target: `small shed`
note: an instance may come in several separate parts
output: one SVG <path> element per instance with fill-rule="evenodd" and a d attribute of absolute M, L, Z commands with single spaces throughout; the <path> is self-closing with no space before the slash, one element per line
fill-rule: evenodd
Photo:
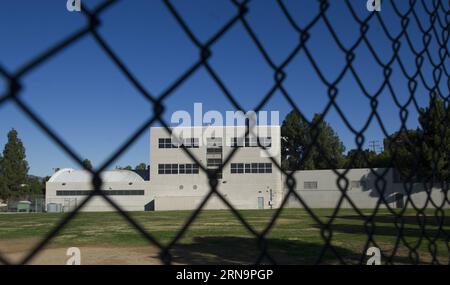
<path fill-rule="evenodd" d="M 30 212 L 31 204 L 31 202 L 29 201 L 19 201 L 17 204 L 17 212 Z"/>

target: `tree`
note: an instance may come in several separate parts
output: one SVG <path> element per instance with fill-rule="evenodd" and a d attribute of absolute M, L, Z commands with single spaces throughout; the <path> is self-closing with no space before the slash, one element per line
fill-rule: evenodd
<path fill-rule="evenodd" d="M 321 119 L 321 114 L 315 114 L 312 120 L 311 124 L 302 117 L 293 109 L 286 117 L 282 124 L 281 130 L 282 142 L 282 167 L 287 170 L 304 170 L 342 168 L 344 162 L 343 155 L 345 148 L 338 136 L 328 123 Z"/>
<path fill-rule="evenodd" d="M 449 106 L 445 106 L 444 102 L 435 96 L 430 99 L 429 107 L 420 109 L 419 123 L 421 128 L 414 130 L 403 130 L 393 134 L 385 140 L 385 147 L 392 158 L 394 166 L 404 178 L 414 178 L 422 181 L 445 182 L 450 182 L 450 111 Z"/>
<path fill-rule="evenodd" d="M 390 168 L 390 159 L 389 155 L 386 151 L 380 152 L 382 153 L 377 153 L 368 149 L 363 150 L 353 149 L 346 154 L 345 159 L 344 168 Z"/>
<path fill-rule="evenodd" d="M 423 164 L 421 168 L 423 172 L 423 174 L 435 181 L 450 181 L 450 110 L 449 105 L 445 106 L 445 102 L 436 96 L 433 96 L 428 107 L 420 109 L 419 121 L 423 132 L 422 157 L 421 161 Z"/>
<path fill-rule="evenodd" d="M 374 162 L 377 156 L 376 152 L 365 149 L 366 150 L 351 149 L 347 154 L 345 158 L 345 168 L 368 168 L 373 166 L 373 162 Z"/>
<path fill-rule="evenodd" d="M 24 192 L 21 194 L 31 196 L 40 195 L 44 194 L 45 185 L 43 185 L 42 181 L 37 177 L 33 176 L 29 176 L 27 180 L 26 186 L 24 188 Z"/>
<path fill-rule="evenodd" d="M 116 169 L 121 170 L 133 170 L 133 167 L 130 165 L 128 165 L 124 167 L 120 166 L 116 166 Z"/>
<path fill-rule="evenodd" d="M 420 155 L 421 135 L 422 137 L 421 130 L 417 129 L 418 130 L 403 130 L 395 133 L 391 135 L 384 140 L 384 148 L 386 152 L 388 152 L 390 157 L 392 157 L 393 163 L 394 168 L 398 170 L 402 177 L 410 177 L 414 176 L 415 169 L 419 167 L 420 163 L 419 162 L 421 154 Z"/>
<path fill-rule="evenodd" d="M 25 191 L 24 187 L 28 180 L 28 172 L 29 168 L 26 159 L 25 149 L 22 142 L 18 137 L 17 130 L 11 129 L 8 134 L 8 140 L 3 151 L 3 157 L 0 164 L 1 182 L 3 190 L 2 197 L 6 200 L 13 196 L 20 196 Z"/>
<path fill-rule="evenodd" d="M 135 167 L 135 170 L 145 170 L 147 169 L 147 165 L 145 163 L 141 163 Z"/>
<path fill-rule="evenodd" d="M 0 155 L 0 200 L 7 200 L 7 199 L 9 195 L 9 190 L 7 186 L 5 178 L 3 174 L 3 171 L 1 171 L 1 167 L 3 158 L 1 154 Z"/>
<path fill-rule="evenodd" d="M 0 200 L 6 201 L 9 197 L 10 193 L 8 188 L 6 182 L 2 176 L 0 176 Z"/>
<path fill-rule="evenodd" d="M 84 159 L 82 163 L 83 163 L 83 166 L 85 169 L 92 170 L 93 168 L 91 161 L 88 159 Z"/>
<path fill-rule="evenodd" d="M 390 154 L 386 151 L 383 151 L 376 156 L 372 162 L 371 167 L 374 168 L 391 168 L 393 167 Z"/>

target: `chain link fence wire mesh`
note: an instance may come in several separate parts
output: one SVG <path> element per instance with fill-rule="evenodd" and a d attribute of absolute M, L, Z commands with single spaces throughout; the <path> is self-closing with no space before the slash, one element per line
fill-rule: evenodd
<path fill-rule="evenodd" d="M 277 0 L 276 4 L 298 37 L 298 43 L 284 60 L 277 62 L 272 58 L 247 18 L 252 1 L 230 1 L 236 12 L 215 34 L 205 41 L 200 40 L 171 1 L 165 0 L 164 5 L 189 39 L 192 45 L 198 49 L 199 56 L 195 63 L 176 78 L 160 94 L 152 93 L 139 81 L 98 31 L 101 24 L 100 16 L 120 1 L 105 1 L 90 11 L 82 5 L 82 12 L 88 24 L 36 56 L 19 69 L 11 71 L 0 65 L 0 74 L 7 82 L 7 88 L 0 94 L 0 106 L 9 101 L 14 103 L 49 139 L 83 168 L 82 158 L 53 130 L 43 120 L 21 97 L 23 78 L 30 73 L 39 72 L 38 67 L 84 37 L 92 37 L 104 53 L 129 82 L 153 107 L 153 113 L 99 168 L 90 171 L 93 177 L 92 182 L 94 190 L 69 213 L 21 260 L 20 264 L 27 264 L 73 220 L 82 208 L 96 195 L 100 196 L 106 201 L 153 246 L 159 247 L 161 262 L 171 264 L 173 260 L 171 252 L 199 215 L 210 197 L 217 196 L 255 239 L 259 252 L 255 264 L 278 262 L 271 254 L 267 235 L 276 223 L 288 200 L 294 197 L 319 227 L 323 243 L 315 263 L 320 264 L 327 252 L 331 252 L 341 264 L 349 263 L 333 246 L 333 224 L 343 203 L 347 201 L 364 222 L 364 233 L 367 239 L 359 263 L 364 263 L 368 247 L 379 246 L 373 236 L 377 226 L 377 214 L 381 206 L 385 206 L 395 222 L 396 236 L 390 253 L 382 252 L 382 257 L 386 264 L 392 264 L 400 246 L 407 247 L 410 263 L 420 263 L 418 249 L 421 243 L 427 243 L 432 264 L 440 264 L 437 258 L 437 242 L 444 240 L 447 258 L 450 263 L 450 234 L 445 228 L 446 217 L 444 207 L 450 203 L 448 195 L 449 182 L 432 171 L 424 183 L 428 199 L 421 208 L 410 199 L 411 180 L 420 170 L 416 164 L 403 182 L 406 195 L 405 205 L 412 207 L 421 227 L 417 243 L 411 244 L 405 238 L 405 206 L 402 210 L 392 208 L 382 195 L 386 189 L 385 174 L 371 170 L 376 179 L 375 188 L 380 194 L 376 205 L 369 213 L 358 208 L 348 195 L 349 181 L 346 176 L 351 166 L 343 171 L 332 170 L 338 176 L 336 184 L 342 194 L 334 210 L 327 220 L 320 218 L 295 189 L 296 181 L 292 171 L 286 171 L 272 158 L 272 162 L 285 176 L 284 182 L 288 190 L 279 208 L 275 210 L 271 219 L 261 232 L 256 230 L 218 189 L 218 174 L 240 150 L 235 148 L 216 171 L 209 171 L 188 148 L 183 149 L 209 178 L 209 192 L 169 243 L 162 244 L 148 231 L 101 190 L 102 182 L 100 173 L 109 167 L 150 127 L 159 122 L 171 134 L 170 125 L 161 117 L 167 107 L 165 101 L 186 81 L 200 69 L 204 69 L 236 110 L 246 111 L 209 62 L 215 56 L 211 48 L 229 32 L 232 27 L 241 25 L 262 57 L 273 73 L 272 88 L 260 97 L 253 110 L 258 113 L 276 93 L 280 93 L 297 113 L 307 120 L 302 111 L 295 102 L 294 97 L 284 86 L 287 66 L 301 54 L 305 55 L 317 77 L 326 88 L 328 98 L 320 120 L 310 123 L 313 140 L 305 150 L 304 159 L 313 147 L 321 149 L 320 143 L 317 139 L 320 133 L 316 130 L 318 125 L 332 108 L 336 110 L 350 132 L 354 135 L 358 151 L 362 153 L 365 140 L 365 130 L 372 121 L 378 123 L 386 137 L 390 137 L 385 127 L 383 117 L 377 108 L 379 95 L 384 91 L 389 92 L 394 99 L 401 119 L 401 130 L 406 130 L 407 108 L 414 107 L 420 112 L 417 102 L 417 85 L 421 84 L 431 96 L 439 96 L 448 107 L 450 79 L 448 68 L 450 3 L 443 1 L 428 1 L 410 0 L 406 10 L 398 8 L 398 1 L 388 1 L 402 27 L 399 33 L 393 33 L 377 11 L 368 12 L 366 17 L 359 16 L 354 5 L 366 5 L 365 1 L 317 1 L 318 12 L 307 24 L 299 25 L 284 0 Z M 328 79 L 307 43 L 318 22 L 323 22 L 338 48 L 334 52 L 345 58 L 346 63 L 334 79 Z M 353 77 L 361 93 L 369 99 L 371 110 L 366 123 L 362 130 L 355 129 L 337 102 L 340 83 L 348 73 Z M 355 50 L 362 45 L 366 46 L 384 77 L 375 92 L 370 92 L 354 66 Z M 335 29 L 336 24 L 327 15 L 333 5 L 345 5 L 352 17 L 355 30 L 359 31 L 359 37 L 350 45 L 343 43 Z M 408 81 L 409 99 L 404 104 L 399 101 L 393 87 L 396 83 L 391 79 L 393 64 L 400 65 L 401 75 Z M 384 45 L 392 47 L 386 61 L 373 47 L 373 41 L 368 32 L 373 25 L 381 28 L 385 36 Z M 443 203 L 437 204 L 432 201 L 430 189 L 434 185 L 439 185 L 445 195 Z M 427 219 L 430 215 L 426 207 L 431 207 L 437 228 L 433 233 L 427 232 Z M 423 46 L 415 46 L 411 41 L 411 27 L 413 23 L 423 42 Z M 421 144 L 411 142 L 411 152 L 418 157 L 423 150 Z M 11 264 L 10 260 L 0 253 L 0 263 Z M 412 62 L 415 66 L 414 70 L 407 70 L 404 62 Z M 434 160 L 444 156 L 448 157 L 448 153 L 433 153 Z M 400 50 L 409 50 L 409 57 L 400 56 Z M 449 124 L 448 113 L 440 124 Z M 254 131 L 248 127 L 246 135 Z M 397 151 L 394 147 L 391 151 L 395 155 Z"/>

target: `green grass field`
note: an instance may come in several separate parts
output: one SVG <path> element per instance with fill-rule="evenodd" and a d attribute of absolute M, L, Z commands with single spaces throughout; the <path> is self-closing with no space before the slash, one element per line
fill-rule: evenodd
<path fill-rule="evenodd" d="M 172 252 L 175 256 L 180 256 L 181 262 L 188 263 L 254 263 L 260 252 L 257 241 L 230 211 L 218 210 L 214 211 L 203 211 L 175 246 Z M 268 253 L 279 263 L 290 264 L 314 264 L 324 244 L 320 228 L 309 216 L 306 211 L 299 209 L 285 209 L 267 236 Z M 79 213 L 58 235 L 51 243 L 51 247 L 104 245 L 125 247 L 130 246 L 145 246 L 149 243 L 118 214 L 109 213 Z M 332 245 L 347 263 L 357 263 L 361 257 L 367 238 L 363 220 L 352 210 L 341 209 L 332 224 Z M 63 216 L 63 214 L 41 214 L 0 214 L 0 241 L 10 241 L 25 239 L 35 239 L 43 237 L 52 229 Z M 173 239 L 192 212 L 188 211 L 173 211 L 169 212 L 135 212 L 130 215 L 161 243 L 166 244 Z M 422 234 L 415 213 L 411 210 L 404 219 L 403 240 L 402 238 L 393 262 L 400 263 L 410 263 L 409 251 L 405 244 L 409 243 L 411 247 L 417 247 L 421 261 L 426 263 L 432 260 L 429 248 L 429 241 L 425 238 L 417 244 L 419 238 Z M 384 254 L 390 254 L 397 239 L 398 232 L 395 226 L 393 217 L 384 210 L 379 212 L 375 220 L 376 224 L 374 238 Z M 434 217 L 434 212 L 429 211 L 424 234 L 431 239 L 436 239 L 438 261 L 448 264 L 449 256 L 449 237 L 438 231 L 438 222 Z M 262 231 L 270 220 L 276 210 L 244 210 L 240 212 L 255 230 Z M 332 251 L 327 250 L 321 263 L 340 263 Z M 323 209 L 313 210 L 323 221 L 327 221 L 332 211 Z M 447 211 L 444 229 L 449 233 L 450 229 L 449 211 Z"/>

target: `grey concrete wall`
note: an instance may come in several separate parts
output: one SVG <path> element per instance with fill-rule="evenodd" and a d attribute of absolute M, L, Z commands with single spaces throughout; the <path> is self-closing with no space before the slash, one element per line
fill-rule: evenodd
<path fill-rule="evenodd" d="M 304 200 L 308 207 L 315 208 L 332 208 L 336 207 L 342 196 L 342 192 L 337 185 L 339 184 L 357 208 L 374 208 L 377 204 L 381 199 L 381 209 L 386 207 L 382 199 L 391 207 L 395 208 L 399 205 L 397 201 L 396 193 L 403 193 L 403 205 L 409 208 L 412 207 L 411 201 L 417 207 L 424 207 L 427 196 L 427 193 L 421 184 L 414 184 L 411 190 L 406 189 L 404 183 L 394 181 L 394 173 L 392 169 L 376 169 L 375 174 L 369 169 L 352 169 L 347 172 L 344 170 L 335 170 L 339 173 L 344 173 L 348 180 L 348 188 L 343 180 L 339 180 L 339 175 L 331 170 L 298 171 L 294 175 L 296 182 L 294 189 L 297 194 Z M 445 197 L 441 189 L 433 188 L 430 192 L 430 196 L 435 205 L 442 205 L 446 208 L 449 208 L 449 204 L 444 202 Z M 297 198 L 291 195 L 287 202 L 286 207 L 295 208 L 304 207 Z M 304 182 L 308 181 L 317 181 L 318 185 L 317 189 L 305 189 Z M 345 198 L 340 205 L 341 208 L 352 208 L 351 203 Z M 283 190 L 285 196 L 289 190 L 286 186 L 285 176 L 283 176 Z M 352 187 L 352 181 L 359 181 L 363 182 L 361 187 Z M 377 183 L 377 175 L 385 177 Z M 410 202 L 407 202 L 407 193 L 410 193 Z M 426 207 L 434 207 L 432 203 L 428 203 Z"/>

